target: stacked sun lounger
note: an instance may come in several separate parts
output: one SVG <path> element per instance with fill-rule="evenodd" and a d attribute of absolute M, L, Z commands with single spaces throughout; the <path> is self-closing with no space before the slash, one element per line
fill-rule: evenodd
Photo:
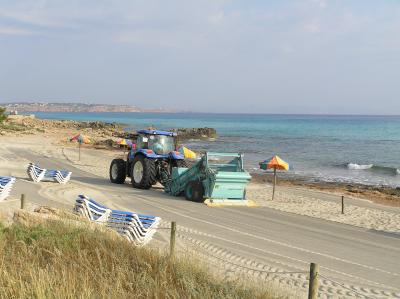
<path fill-rule="evenodd" d="M 7 196 L 8 197 L 16 180 L 14 177 L 4 177 L 0 176 L 0 201 L 4 200 Z"/>
<path fill-rule="evenodd" d="M 46 180 L 55 181 L 61 184 L 65 184 L 66 183 L 70 180 L 72 172 L 71 172 L 64 170 L 52 170 L 44 169 L 33 163 L 30 163 L 28 166 L 27 172 L 30 178 L 35 182 L 39 182 L 43 180 Z"/>
<path fill-rule="evenodd" d="M 76 201 L 74 210 L 91 220 L 102 223 L 118 232 L 136 245 L 144 245 L 150 241 L 155 233 L 161 219 L 158 217 L 110 209 L 83 195 L 79 195 Z"/>

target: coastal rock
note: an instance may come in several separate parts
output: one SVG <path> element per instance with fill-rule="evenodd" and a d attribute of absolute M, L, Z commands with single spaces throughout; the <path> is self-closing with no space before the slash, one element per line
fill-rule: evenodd
<path fill-rule="evenodd" d="M 217 138 L 217 133 L 215 129 L 213 128 L 203 127 L 205 128 L 183 128 L 173 129 L 169 130 L 169 131 L 177 133 L 179 142 L 180 141 L 182 141 L 190 139 L 204 139 Z M 136 132 L 113 132 L 112 136 L 119 138 L 123 138 L 127 139 L 134 140 L 138 137 L 137 136 Z"/>
<path fill-rule="evenodd" d="M 203 127 L 205 128 L 183 128 L 173 129 L 170 131 L 177 133 L 179 140 L 198 139 L 206 139 L 215 138 L 217 137 L 217 133 L 215 129 L 213 128 Z"/>
<path fill-rule="evenodd" d="M 32 118 L 27 116 L 21 116 L 18 118 L 13 118 L 9 119 L 10 124 L 11 123 L 19 124 L 25 127 L 30 128 L 55 129 L 53 128 L 72 129 L 84 129 L 103 130 L 107 130 L 109 131 L 114 130 L 118 130 L 122 129 L 122 126 L 116 123 L 110 123 L 98 121 L 88 122 L 84 121 L 64 120 L 52 120 Z"/>
<path fill-rule="evenodd" d="M 137 136 L 138 135 L 134 132 L 120 131 L 116 131 L 112 133 L 112 135 L 113 137 L 122 138 L 130 140 L 136 140 Z"/>
<path fill-rule="evenodd" d="M 99 148 L 100 147 L 108 148 L 109 147 L 113 147 L 113 146 L 115 143 L 116 142 L 112 139 L 104 139 L 102 140 L 98 140 L 93 143 L 94 146 Z"/>
<path fill-rule="evenodd" d="M 120 129 L 120 126 L 116 123 L 109 123 L 98 121 L 94 121 L 96 122 L 81 122 L 77 123 L 77 128 L 82 128 L 101 129 L 107 129 L 111 130 L 116 129 Z"/>
<path fill-rule="evenodd" d="M 119 138 L 125 138 L 133 141 L 137 139 L 137 132 L 125 131 L 122 124 L 115 123 L 110 123 L 99 121 L 88 121 L 60 120 L 38 119 L 37 118 L 19 115 L 19 116 L 8 120 L 6 124 L 0 127 L 0 134 L 33 134 L 44 133 L 49 134 L 64 132 L 63 143 L 69 143 L 69 138 L 74 134 L 81 133 L 86 136 L 92 141 L 91 144 L 96 148 L 111 148 Z M 205 128 L 183 128 L 171 129 L 170 131 L 177 133 L 178 137 L 178 143 L 182 143 L 190 139 L 212 139 L 217 137 L 217 131 L 213 128 L 203 127 Z"/>

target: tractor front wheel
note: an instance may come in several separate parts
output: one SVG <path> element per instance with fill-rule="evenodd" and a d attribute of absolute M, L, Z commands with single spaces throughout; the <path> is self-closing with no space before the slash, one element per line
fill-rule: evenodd
<path fill-rule="evenodd" d="M 122 184 L 125 182 L 126 176 L 126 162 L 122 159 L 113 159 L 111 163 L 109 173 L 111 183 Z"/>
<path fill-rule="evenodd" d="M 134 159 L 132 163 L 131 172 L 131 183 L 134 188 L 145 189 L 149 189 L 156 181 L 156 167 L 154 159 L 149 159 L 141 155 L 137 155 Z"/>
<path fill-rule="evenodd" d="M 186 186 L 184 191 L 186 200 L 190 201 L 199 202 L 204 202 L 204 189 L 203 184 L 199 181 L 190 181 Z"/>

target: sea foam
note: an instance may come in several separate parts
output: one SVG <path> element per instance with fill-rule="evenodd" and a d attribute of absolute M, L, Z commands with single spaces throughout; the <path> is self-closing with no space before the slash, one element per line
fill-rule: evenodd
<path fill-rule="evenodd" d="M 370 170 L 377 173 L 382 173 L 392 175 L 400 175 L 400 169 L 392 167 L 382 166 L 371 164 L 364 164 L 349 163 L 348 162 L 347 167 L 349 170 Z"/>
<path fill-rule="evenodd" d="M 348 165 L 347 163 L 347 168 L 351 170 L 362 170 L 371 169 L 374 165 L 372 164 L 362 165 L 354 163 L 349 163 Z"/>

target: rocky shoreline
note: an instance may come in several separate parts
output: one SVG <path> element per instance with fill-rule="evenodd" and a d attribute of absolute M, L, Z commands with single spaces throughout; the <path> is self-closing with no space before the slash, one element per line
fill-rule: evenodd
<path fill-rule="evenodd" d="M 68 131 L 74 131 L 82 133 L 93 139 L 93 145 L 111 147 L 113 143 L 119 139 L 123 138 L 135 140 L 137 135 L 135 131 L 126 131 L 127 125 L 116 123 L 110 123 L 99 121 L 84 121 L 62 120 L 39 119 L 32 116 L 10 116 L 4 124 L 0 124 L 0 135 L 10 135 L 15 134 L 20 135 L 26 134 L 49 133 L 54 133 L 61 130 Z M 179 142 L 183 142 L 190 139 L 214 139 L 218 137 L 215 128 L 183 128 L 171 129 L 170 131 L 177 133 Z"/>
<path fill-rule="evenodd" d="M 217 138 L 217 133 L 215 129 L 213 128 L 209 128 L 206 127 L 202 128 L 179 128 L 177 129 L 175 128 L 167 130 L 171 132 L 177 133 L 178 137 L 178 140 L 183 141 L 191 139 L 213 139 Z M 130 139 L 135 140 L 137 135 L 136 132 L 122 131 L 116 131 L 113 135 L 114 137 Z M 154 129 L 156 128 L 151 128 Z"/>

